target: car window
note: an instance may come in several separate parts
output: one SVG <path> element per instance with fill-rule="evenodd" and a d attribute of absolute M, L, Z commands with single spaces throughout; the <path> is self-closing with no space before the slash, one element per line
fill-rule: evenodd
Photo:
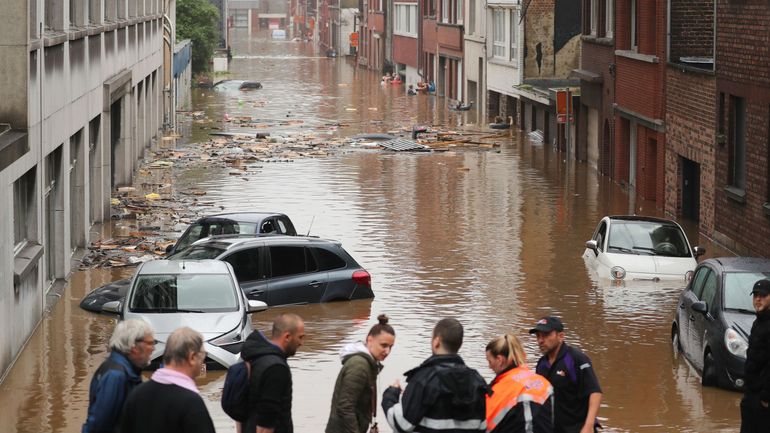
<path fill-rule="evenodd" d="M 201 234 L 203 227 L 199 224 L 193 224 L 187 232 L 182 235 L 178 240 L 176 244 L 176 250 L 180 250 L 186 248 L 192 243 L 201 238 Z"/>
<path fill-rule="evenodd" d="M 169 260 L 173 260 L 188 259 L 192 260 L 203 259 L 215 259 L 225 250 L 209 246 L 202 246 L 195 246 L 179 251 L 168 257 Z"/>
<path fill-rule="evenodd" d="M 278 232 L 281 234 L 287 234 L 287 229 L 284 223 L 281 219 L 276 219 L 277 226 L 278 228 Z"/>
<path fill-rule="evenodd" d="M 702 294 L 699 299 L 705 302 L 708 308 L 713 311 L 712 306 L 713 308 L 716 293 L 717 289 L 717 278 L 715 272 L 709 272 L 704 282 L 703 287 Z"/>
<path fill-rule="evenodd" d="M 603 221 L 597 230 L 593 239 L 596 240 L 599 250 L 604 250 L 604 247 L 603 242 L 606 237 L 607 225 L 605 221 Z"/>
<path fill-rule="evenodd" d="M 347 264 L 345 260 L 334 253 L 328 250 L 321 248 L 314 248 L 314 250 L 318 259 L 318 266 L 319 270 L 323 271 L 343 268 L 347 266 Z"/>
<path fill-rule="evenodd" d="M 137 277 L 129 306 L 131 311 L 144 312 L 172 313 L 181 310 L 190 310 L 208 312 L 236 311 L 238 307 L 236 294 L 229 274 L 201 274 L 179 275 L 170 274 L 166 275 L 141 275 Z"/>
<path fill-rule="evenodd" d="M 770 278 L 770 272 L 763 273 L 735 272 L 725 273 L 724 280 L 724 309 L 744 310 L 754 312 L 753 301 L 750 293 L 757 280 Z"/>
<path fill-rule="evenodd" d="M 277 277 L 318 271 L 318 267 L 315 260 L 309 250 L 301 246 L 270 246 L 271 277 Z"/>
<path fill-rule="evenodd" d="M 260 270 L 260 248 L 251 248 L 235 252 L 222 259 L 231 264 L 234 270 L 236 277 L 239 282 L 246 282 L 259 280 L 264 278 L 263 274 Z"/>
<path fill-rule="evenodd" d="M 655 255 L 677 257 L 691 257 L 690 251 L 684 235 L 679 227 L 673 224 L 648 221 L 616 220 L 610 225 L 607 249 L 615 252 L 633 254 Z"/>
<path fill-rule="evenodd" d="M 260 229 L 260 233 L 276 233 L 276 228 L 273 220 L 272 219 L 268 219 L 264 221 L 263 221 L 261 226 Z"/>
<path fill-rule="evenodd" d="M 706 267 L 701 267 L 697 272 L 693 280 L 691 285 L 691 289 L 696 298 L 700 299 L 703 292 L 703 284 L 711 270 Z"/>

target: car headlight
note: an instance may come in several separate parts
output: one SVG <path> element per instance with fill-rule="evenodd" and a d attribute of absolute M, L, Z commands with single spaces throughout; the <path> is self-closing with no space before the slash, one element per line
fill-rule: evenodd
<path fill-rule="evenodd" d="M 610 274 L 613 278 L 617 280 L 621 280 L 625 278 L 626 274 L 626 272 L 623 268 L 619 266 L 614 267 L 610 269 Z"/>
<path fill-rule="evenodd" d="M 216 346 L 225 346 L 240 343 L 242 343 L 246 336 L 241 335 L 242 329 L 240 325 L 228 333 L 211 340 L 210 343 Z"/>
<path fill-rule="evenodd" d="M 690 270 L 685 273 L 685 282 L 688 283 L 691 281 L 694 275 L 694 271 Z"/>
<path fill-rule="evenodd" d="M 728 328 L 725 333 L 724 339 L 726 347 L 730 353 L 734 355 L 745 359 L 748 346 L 747 341 L 732 328 Z"/>

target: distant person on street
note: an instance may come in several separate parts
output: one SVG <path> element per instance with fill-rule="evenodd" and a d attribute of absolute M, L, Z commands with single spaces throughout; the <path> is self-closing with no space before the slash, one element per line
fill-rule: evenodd
<path fill-rule="evenodd" d="M 765 433 L 770 432 L 770 279 L 758 280 L 754 285 L 751 293 L 757 316 L 752 326 L 749 338 L 745 366 L 745 381 L 746 387 L 744 396 L 741 402 L 741 433 Z"/>
<path fill-rule="evenodd" d="M 463 341 L 463 327 L 455 318 L 445 318 L 438 322 L 433 331 L 431 345 L 433 355 L 426 360 L 419 366 L 405 373 L 408 385 L 403 392 L 397 379 L 383 394 L 382 407 L 394 432 L 420 432 L 424 433 L 440 431 L 458 433 L 486 431 L 485 410 L 486 383 L 476 370 L 467 367 L 458 353 Z"/>
<path fill-rule="evenodd" d="M 407 92 L 408 95 L 417 95 L 417 91 L 411 83 L 408 87 Z"/>
<path fill-rule="evenodd" d="M 526 363 L 526 356 L 523 348 L 517 337 L 511 334 L 506 334 L 489 342 L 486 348 L 486 356 L 490 369 L 497 373 L 490 385 L 491 391 L 486 398 L 486 413 L 487 431 L 493 433 L 553 433 L 553 389 L 548 380 L 530 370 Z"/>
<path fill-rule="evenodd" d="M 381 362 L 387 358 L 395 342 L 395 333 L 385 314 L 378 316 L 378 324 L 372 326 L 364 342 L 351 343 L 343 347 L 341 354 L 343 366 L 338 375 L 333 394 L 329 419 L 326 428 L 325 433 L 367 433 L 370 425 L 374 420 L 375 427 L 377 422 L 373 418 L 376 412 L 377 396 L 377 376 L 382 368 Z"/>
<path fill-rule="evenodd" d="M 529 334 L 536 334 L 538 345 L 543 356 L 539 360 L 536 367 L 536 373 L 547 378 L 554 388 L 555 403 L 554 433 L 586 433 L 595 432 L 600 426 L 597 420 L 597 416 L 602 396 L 602 392 L 590 359 L 580 350 L 564 343 L 564 326 L 558 317 L 546 317 L 539 320 L 534 328 L 530 329 Z"/>
<path fill-rule="evenodd" d="M 253 331 L 244 344 L 241 353 L 243 359 L 251 363 L 249 397 L 250 415 L 243 432 L 254 433 L 293 433 L 293 428 L 291 408 L 292 404 L 292 378 L 287 358 L 295 355 L 297 350 L 303 343 L 305 332 L 303 320 L 296 314 L 282 313 L 274 321 L 269 341 L 260 331 Z"/>
<path fill-rule="evenodd" d="M 194 379 L 201 373 L 206 356 L 201 333 L 184 326 L 172 332 L 167 341 L 163 357 L 164 367 L 155 371 L 150 380 L 138 386 L 127 399 L 121 419 L 120 433 L 162 433 L 173 432 L 196 433 L 215 433 L 213 422 L 195 383 Z"/>
<path fill-rule="evenodd" d="M 149 324 L 141 320 L 132 319 L 118 323 L 110 339 L 109 344 L 110 355 L 95 372 L 90 384 L 89 395 L 89 403 L 87 419 L 82 428 L 82 433 L 97 433 L 118 431 L 119 418 L 125 401 L 129 393 L 142 382 L 140 374 L 142 368 L 148 365 L 155 343 L 153 329 Z"/>

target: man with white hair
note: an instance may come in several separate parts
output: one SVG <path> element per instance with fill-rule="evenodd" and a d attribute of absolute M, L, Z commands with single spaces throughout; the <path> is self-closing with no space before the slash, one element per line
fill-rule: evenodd
<path fill-rule="evenodd" d="M 126 401 L 120 424 L 120 433 L 166 433 L 173 432 L 196 433 L 215 433 L 214 425 L 194 380 L 200 373 L 206 357 L 203 338 L 201 334 L 188 327 L 183 327 L 172 332 L 167 341 L 163 357 L 164 367 L 157 370 L 148 381 L 138 386 Z"/>
<path fill-rule="evenodd" d="M 90 385 L 88 414 L 81 433 L 104 433 L 117 431 L 118 423 L 124 403 L 128 395 L 135 387 L 141 383 L 141 369 L 149 364 L 155 343 L 153 329 L 149 324 L 141 320 L 133 319 L 118 323 L 109 342 L 110 355 L 95 372 Z"/>

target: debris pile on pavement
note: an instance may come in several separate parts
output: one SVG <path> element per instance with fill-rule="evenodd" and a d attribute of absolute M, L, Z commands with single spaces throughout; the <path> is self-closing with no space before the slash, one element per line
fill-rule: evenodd
<path fill-rule="evenodd" d="M 361 134 L 349 139 L 348 143 L 356 145 L 374 147 L 379 146 L 393 150 L 400 150 L 388 144 L 391 142 L 411 138 L 418 146 L 400 146 L 407 150 L 415 150 L 419 151 L 426 150 L 418 145 L 428 146 L 429 150 L 440 151 L 467 149 L 493 149 L 500 146 L 502 141 L 508 136 L 504 133 L 490 133 L 489 131 L 455 130 L 446 129 L 439 126 L 415 126 L 388 132 L 384 134 Z"/>

